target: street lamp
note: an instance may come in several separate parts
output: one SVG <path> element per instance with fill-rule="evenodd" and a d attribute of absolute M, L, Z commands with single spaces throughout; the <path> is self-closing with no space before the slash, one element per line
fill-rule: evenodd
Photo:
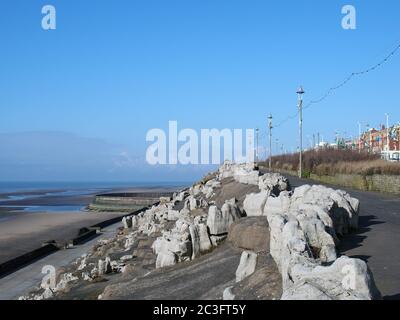
<path fill-rule="evenodd" d="M 259 155 L 259 128 L 256 128 L 256 150 L 255 154 L 256 158 L 256 163 L 258 163 Z"/>
<path fill-rule="evenodd" d="M 386 123 L 387 137 L 386 150 L 389 151 L 390 151 L 389 133 L 389 114 L 387 113 L 385 113 L 386 119 Z"/>
<path fill-rule="evenodd" d="M 298 101 L 299 121 L 299 173 L 299 177 L 302 178 L 302 148 L 303 150 L 302 141 L 302 122 L 303 124 L 302 113 L 303 95 L 305 92 L 302 86 L 300 86 L 296 93 L 297 93 L 298 97 Z"/>
<path fill-rule="evenodd" d="M 273 118 L 271 113 L 268 117 L 269 136 L 269 169 L 271 172 L 272 166 L 272 128 L 273 128 L 272 124 L 272 120 Z"/>
<path fill-rule="evenodd" d="M 370 125 L 368 124 L 366 124 L 366 128 L 368 133 L 368 152 L 371 153 L 371 136 Z"/>

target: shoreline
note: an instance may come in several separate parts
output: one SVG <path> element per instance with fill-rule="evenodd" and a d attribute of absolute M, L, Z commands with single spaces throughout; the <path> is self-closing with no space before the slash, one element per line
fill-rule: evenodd
<path fill-rule="evenodd" d="M 41 247 L 44 242 L 55 241 L 61 245 L 78 236 L 80 229 L 88 227 L 116 217 L 123 217 L 128 212 L 93 212 L 84 210 L 98 193 L 111 192 L 130 191 L 137 192 L 173 190 L 178 190 L 177 187 L 150 187 L 142 187 L 119 188 L 111 189 L 107 188 L 89 189 L 80 189 L 86 194 L 59 195 L 63 193 L 70 192 L 71 188 L 66 189 L 59 188 L 51 190 L 34 190 L 30 192 L 0 193 L 0 199 L 6 195 L 35 195 L 31 199 L 29 197 L 17 200 L 0 200 L 0 263 L 3 263 Z M 78 206 L 82 208 L 81 210 L 50 210 L 57 206 L 61 209 L 66 206 Z M 23 210 L 33 206 L 44 208 L 49 207 L 49 211 L 45 210 L 33 211 Z"/>

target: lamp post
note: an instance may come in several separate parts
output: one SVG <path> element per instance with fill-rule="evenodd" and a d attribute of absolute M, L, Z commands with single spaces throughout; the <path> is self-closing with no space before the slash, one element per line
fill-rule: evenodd
<path fill-rule="evenodd" d="M 276 141 L 276 155 L 279 155 L 279 140 L 277 137 L 275 141 Z"/>
<path fill-rule="evenodd" d="M 359 129 L 359 133 L 358 148 L 360 154 L 361 152 L 361 124 L 362 123 L 358 122 Z"/>
<path fill-rule="evenodd" d="M 256 158 L 256 163 L 258 163 L 259 155 L 259 128 L 256 128 L 256 150 L 255 154 Z"/>
<path fill-rule="evenodd" d="M 271 113 L 268 117 L 269 136 L 269 169 L 271 172 L 272 168 L 272 128 L 273 128 L 272 124 L 272 120 L 273 118 Z"/>
<path fill-rule="evenodd" d="M 390 151 L 389 133 L 389 114 L 387 113 L 385 113 L 386 119 L 386 126 L 387 134 L 386 149 L 388 151 Z"/>
<path fill-rule="evenodd" d="M 302 113 L 303 95 L 305 92 L 302 86 L 299 86 L 301 87 L 297 90 L 298 100 L 299 122 L 299 173 L 299 177 L 302 178 L 302 148 L 303 150 L 302 141 L 302 123 L 303 125 Z"/>

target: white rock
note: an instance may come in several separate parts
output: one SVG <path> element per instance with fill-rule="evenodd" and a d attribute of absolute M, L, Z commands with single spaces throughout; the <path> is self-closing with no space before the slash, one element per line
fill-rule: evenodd
<path fill-rule="evenodd" d="M 130 217 L 123 217 L 122 220 L 123 225 L 125 229 L 128 229 L 132 227 L 132 221 Z"/>
<path fill-rule="evenodd" d="M 266 217 L 269 214 L 283 214 L 287 213 L 290 209 L 290 203 L 291 201 L 290 196 L 290 192 L 286 191 L 284 191 L 280 193 L 278 197 L 273 196 L 269 196 L 264 207 L 263 212 Z"/>
<path fill-rule="evenodd" d="M 242 255 L 241 256 L 239 265 L 236 271 L 236 282 L 240 282 L 241 281 L 255 272 L 257 261 L 257 254 L 253 252 L 247 251 L 243 251 Z"/>
<path fill-rule="evenodd" d="M 266 190 L 270 191 L 273 195 L 277 196 L 283 191 L 287 191 L 290 189 L 290 185 L 288 179 L 285 177 L 277 173 L 268 173 L 261 176 L 259 178 L 258 185 L 261 191 L 262 190 Z"/>
<path fill-rule="evenodd" d="M 71 273 L 64 273 L 61 277 L 60 281 L 58 282 L 56 288 L 52 291 L 57 292 L 66 289 L 67 285 L 71 282 L 78 280 L 79 278 L 75 276 Z"/>
<path fill-rule="evenodd" d="M 133 255 L 125 255 L 121 257 L 120 260 L 120 261 L 125 262 L 133 259 Z"/>
<path fill-rule="evenodd" d="M 358 215 L 359 203 L 357 199 L 351 198 L 345 191 L 331 189 L 324 186 L 316 185 L 311 186 L 305 185 L 298 188 L 296 188 L 291 198 L 291 209 L 295 210 L 306 204 L 311 205 L 315 205 L 319 207 L 327 213 L 328 213 L 333 222 L 331 223 L 334 227 L 336 234 L 342 236 L 348 233 L 352 229 L 356 229 L 358 225 Z"/>
<path fill-rule="evenodd" d="M 184 200 L 187 195 L 187 192 L 183 191 L 181 192 L 176 196 L 175 200 L 180 202 Z"/>
<path fill-rule="evenodd" d="M 270 252 L 276 263 L 282 275 L 283 294 L 281 298 L 285 300 L 310 299 L 321 300 L 330 299 L 371 299 L 380 296 L 376 288 L 365 263 L 361 260 L 344 257 L 337 259 L 336 250 L 337 239 L 336 232 L 343 234 L 356 225 L 359 203 L 344 192 L 335 190 L 320 186 L 303 186 L 296 189 L 292 195 L 282 192 L 278 198 L 269 198 L 264 211 L 267 216 L 270 229 Z M 333 264 L 328 267 L 321 266 L 322 262 L 329 262 Z M 349 272 L 347 276 L 343 270 Z"/>
<path fill-rule="evenodd" d="M 99 275 L 102 275 L 111 273 L 112 271 L 111 261 L 109 257 L 105 257 L 107 258 L 105 260 L 99 259 L 98 264 L 98 269 Z"/>
<path fill-rule="evenodd" d="M 270 194 L 270 191 L 264 190 L 260 191 L 262 192 L 256 194 L 252 193 L 247 195 L 244 201 L 243 208 L 247 216 L 263 216 L 264 214 L 264 208 L 267 202 L 267 200 Z"/>
<path fill-rule="evenodd" d="M 227 301 L 231 301 L 235 299 L 235 295 L 232 292 L 232 288 L 234 287 L 230 286 L 232 287 L 227 287 L 223 292 L 223 300 Z"/>
<path fill-rule="evenodd" d="M 181 215 L 179 211 L 175 210 L 168 210 L 168 216 L 167 216 L 169 221 L 175 221 L 179 219 Z"/>
<path fill-rule="evenodd" d="M 165 204 L 171 201 L 171 197 L 160 197 L 159 200 L 161 204 Z"/>
<path fill-rule="evenodd" d="M 162 236 L 157 238 L 154 242 L 152 246 L 154 252 L 157 256 L 158 263 L 157 266 L 165 266 L 172 262 L 170 261 L 175 261 L 174 263 L 190 260 L 192 257 L 192 242 L 190 238 L 190 227 L 189 229 L 190 222 L 182 218 L 177 220 L 173 229 L 169 231 L 164 231 Z M 173 255 L 174 259 L 171 259 Z"/>
<path fill-rule="evenodd" d="M 259 181 L 259 171 L 251 170 L 246 169 L 248 168 L 242 167 L 236 167 L 234 173 L 234 177 L 235 181 L 240 182 L 238 183 L 253 185 L 258 185 Z"/>
<path fill-rule="evenodd" d="M 136 238 L 136 233 L 131 233 L 127 235 L 126 238 L 124 246 L 125 249 L 127 250 L 132 249 L 130 248 L 134 245 Z"/>
<path fill-rule="evenodd" d="M 221 236 L 210 235 L 210 239 L 213 247 L 216 247 L 220 245 L 227 237 L 227 235 L 219 235 Z"/>
<path fill-rule="evenodd" d="M 200 248 L 200 239 L 199 226 L 197 225 L 190 225 L 189 229 L 190 231 L 192 247 L 192 260 L 196 258 L 201 255 Z"/>
<path fill-rule="evenodd" d="M 198 226 L 199 230 L 200 242 L 200 251 L 201 253 L 205 253 L 209 252 L 212 248 L 212 244 L 208 233 L 207 225 L 203 224 L 199 224 Z"/>
<path fill-rule="evenodd" d="M 92 281 L 93 279 L 90 273 L 88 272 L 82 272 L 81 276 L 84 281 Z"/>
<path fill-rule="evenodd" d="M 54 295 L 53 291 L 49 288 L 46 288 L 42 295 L 43 299 L 49 299 L 53 297 Z"/>
<path fill-rule="evenodd" d="M 184 208 L 189 209 L 187 210 L 192 211 L 200 207 L 200 202 L 195 197 L 191 195 L 185 201 Z"/>
<path fill-rule="evenodd" d="M 311 300 L 367 300 L 376 299 L 380 297 L 366 264 L 366 263 L 358 259 L 353 259 L 343 256 L 335 261 L 332 265 L 327 267 L 321 266 L 317 266 L 309 272 L 302 275 L 299 281 L 297 281 L 284 292 L 282 299 L 287 300 L 302 300 L 306 299 Z"/>
<path fill-rule="evenodd" d="M 229 161 L 225 161 L 222 166 L 221 165 L 218 171 L 218 179 L 221 180 L 227 178 L 233 177 L 233 164 Z"/>
<path fill-rule="evenodd" d="M 168 251 L 164 252 L 163 252 L 157 255 L 156 264 L 156 268 L 161 268 L 171 266 L 176 264 L 177 263 L 177 259 L 176 255 L 172 252 Z"/>
<path fill-rule="evenodd" d="M 236 205 L 228 201 L 227 200 L 220 211 L 216 206 L 211 206 L 209 209 L 208 217 L 207 221 L 207 225 L 209 229 L 210 235 L 223 235 L 228 233 L 230 225 L 235 221 L 240 218 L 240 212 Z"/>

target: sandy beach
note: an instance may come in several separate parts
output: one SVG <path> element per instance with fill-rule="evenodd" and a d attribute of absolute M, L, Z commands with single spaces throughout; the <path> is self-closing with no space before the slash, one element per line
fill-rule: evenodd
<path fill-rule="evenodd" d="M 62 243 L 77 236 L 80 228 L 90 226 L 97 223 L 114 217 L 120 215 L 121 217 L 124 213 L 103 213 L 99 214 L 82 212 L 65 212 L 47 213 L 41 213 L 19 214 L 11 219 L 0 222 L 0 263 L 7 261 L 32 250 L 40 247 L 43 242 L 53 240 Z"/>
<path fill-rule="evenodd" d="M 0 193 L 0 263 L 4 262 L 40 247 L 46 241 L 54 240 L 58 243 L 62 244 L 77 236 L 80 229 L 119 216 L 123 216 L 127 212 L 105 212 L 97 213 L 84 211 L 85 207 L 90 203 L 96 194 L 111 192 L 159 192 L 176 190 L 172 187 L 133 187 L 129 188 L 105 188 L 82 190 L 60 189 L 24 191 Z"/>

